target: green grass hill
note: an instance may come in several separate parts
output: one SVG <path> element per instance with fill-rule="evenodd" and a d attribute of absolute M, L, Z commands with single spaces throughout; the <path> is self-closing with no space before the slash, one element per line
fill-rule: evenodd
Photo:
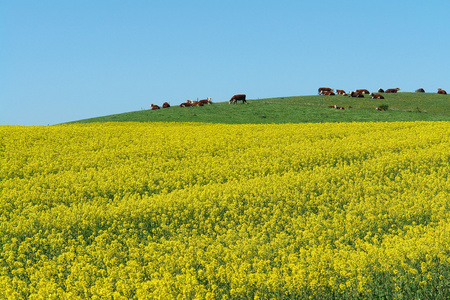
<path fill-rule="evenodd" d="M 149 109 L 74 121 L 69 123 L 109 122 L 113 121 L 120 122 L 132 121 L 137 122 L 197 122 L 241 124 L 248 123 L 258 124 L 263 123 L 346 122 L 372 122 L 413 121 L 450 121 L 450 95 L 442 95 L 435 93 L 402 93 L 393 94 L 383 94 L 385 99 L 381 100 L 371 99 L 370 95 L 365 95 L 365 98 L 351 98 L 347 96 L 298 96 L 248 100 L 248 105 L 240 103 L 231 105 L 226 102 L 218 102 L 201 107 L 192 107 L 182 108 L 175 105 L 165 109 L 153 110 Z M 384 105 L 388 106 L 388 111 L 377 111 L 375 108 Z M 344 111 L 328 107 L 333 105 L 344 107 Z"/>

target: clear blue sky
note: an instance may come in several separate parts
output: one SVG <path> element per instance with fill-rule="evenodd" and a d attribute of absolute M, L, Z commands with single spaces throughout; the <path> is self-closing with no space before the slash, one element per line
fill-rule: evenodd
<path fill-rule="evenodd" d="M 450 0 L 408 1 L 385 0 L 375 1 L 341 1 L 329 0 L 307 1 L 245 1 L 205 1 L 144 1 L 86 0 L 68 1 L 54 0 L 0 1 L 0 124 L 45 125 L 150 108 L 150 103 L 161 104 L 166 101 L 174 106 L 188 99 L 212 97 L 213 102 L 227 101 L 234 93 L 245 93 L 249 99 L 272 97 L 317 94 L 317 87 L 324 86 L 348 90 L 363 88 L 371 90 L 400 87 L 404 91 L 413 91 L 421 86 L 428 92 L 436 92 L 437 88 L 450 89 Z"/>

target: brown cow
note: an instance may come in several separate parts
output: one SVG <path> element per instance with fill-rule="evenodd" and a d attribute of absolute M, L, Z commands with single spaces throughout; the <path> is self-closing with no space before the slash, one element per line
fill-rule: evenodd
<path fill-rule="evenodd" d="M 376 107 L 376 110 L 379 111 L 384 111 L 386 110 L 382 108 Z"/>
<path fill-rule="evenodd" d="M 210 104 L 212 104 L 211 99 L 209 96 L 207 99 L 206 99 L 201 100 L 197 101 L 205 105 Z"/>
<path fill-rule="evenodd" d="M 159 109 L 161 108 L 157 105 L 153 104 L 149 105 L 151 106 L 151 110 L 154 110 Z"/>
<path fill-rule="evenodd" d="M 162 106 L 162 108 L 169 108 L 170 106 L 171 105 L 167 102 L 164 102 Z"/>
<path fill-rule="evenodd" d="M 383 95 L 379 94 L 376 94 L 372 93 L 370 94 L 372 97 L 372 99 L 385 99 Z"/>
<path fill-rule="evenodd" d="M 178 106 L 183 107 L 189 107 L 193 105 L 189 102 L 184 102 L 186 103 L 182 103 Z"/>
<path fill-rule="evenodd" d="M 194 101 L 192 104 L 192 106 L 204 106 L 204 104 L 198 101 Z"/>
<path fill-rule="evenodd" d="M 334 108 L 340 110 L 344 110 L 345 108 L 344 107 L 340 107 L 340 106 L 335 105 L 333 106 L 327 106 L 330 108 Z"/>
<path fill-rule="evenodd" d="M 357 93 L 366 94 L 370 94 L 370 92 L 366 89 L 357 89 L 356 91 Z"/>
<path fill-rule="evenodd" d="M 385 93 L 397 93 L 400 89 L 401 88 L 396 88 L 394 89 L 389 89 L 385 90 Z"/>
<path fill-rule="evenodd" d="M 349 96 L 352 97 L 364 98 L 364 95 L 361 93 L 356 92 L 352 91 Z"/>
<path fill-rule="evenodd" d="M 325 91 L 321 94 L 326 96 L 328 95 L 329 96 L 333 96 L 336 94 L 334 92 L 330 91 Z"/>
<path fill-rule="evenodd" d="M 322 92 L 332 92 L 333 90 L 333 89 L 326 87 L 321 87 L 318 89 L 318 94 L 320 95 L 324 93 Z"/>
<path fill-rule="evenodd" d="M 379 88 L 378 91 L 378 93 L 384 93 L 385 91 L 381 88 Z"/>
<path fill-rule="evenodd" d="M 346 95 L 346 92 L 343 90 L 337 89 L 336 92 L 338 95 Z"/>
<path fill-rule="evenodd" d="M 233 95 L 231 99 L 229 100 L 229 104 L 236 104 L 238 100 L 239 101 L 242 101 L 243 105 L 245 102 L 247 105 L 246 96 L 245 94 L 235 94 L 237 95 Z"/>
<path fill-rule="evenodd" d="M 438 90 L 438 94 L 447 94 L 447 92 L 446 91 L 439 88 Z"/>

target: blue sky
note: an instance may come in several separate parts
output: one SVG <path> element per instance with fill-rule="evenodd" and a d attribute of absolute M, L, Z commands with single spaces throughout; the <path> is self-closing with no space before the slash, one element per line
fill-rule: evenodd
<path fill-rule="evenodd" d="M 198 1 L 113 1 L 78 0 L 74 1 L 47 0 L 37 1 L 0 1 L 0 124 L 23 125 L 47 125 L 118 113 L 148 109 L 151 103 L 160 104 L 166 101 L 173 105 L 192 99 L 212 97 L 213 102 L 227 101 L 233 94 L 245 93 L 249 99 L 272 97 L 317 94 L 317 87 L 324 86 L 348 90 L 363 88 L 371 90 L 399 87 L 404 91 L 413 91 L 421 86 L 428 92 L 436 92 L 437 88 L 450 89 L 450 23 L 449 18 L 450 0 L 408 1 L 331 1 L 327 0 L 309 1 Z"/>

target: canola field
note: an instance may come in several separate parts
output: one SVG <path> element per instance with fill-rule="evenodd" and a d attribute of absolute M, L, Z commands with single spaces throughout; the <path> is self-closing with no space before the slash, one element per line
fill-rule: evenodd
<path fill-rule="evenodd" d="M 367 123 L 236 125 L 185 123 L 101 123 L 48 126 L 44 127 L 0 126 L 0 299 L 446 299 L 450 298 L 450 122 L 396 122 L 392 123 Z"/>

